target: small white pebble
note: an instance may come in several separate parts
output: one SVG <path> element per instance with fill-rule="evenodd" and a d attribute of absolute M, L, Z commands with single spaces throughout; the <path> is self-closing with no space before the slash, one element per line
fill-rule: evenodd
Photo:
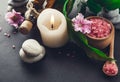
<path fill-rule="evenodd" d="M 15 49 L 17 47 L 14 45 L 12 45 L 12 48 Z"/>
<path fill-rule="evenodd" d="M 4 36 L 7 36 L 7 33 L 4 33 Z"/>
<path fill-rule="evenodd" d="M 10 38 L 10 34 L 7 34 L 7 37 Z"/>
<path fill-rule="evenodd" d="M 9 38 L 10 38 L 10 34 L 6 32 L 5 31 L 4 36 L 5 36 Z"/>

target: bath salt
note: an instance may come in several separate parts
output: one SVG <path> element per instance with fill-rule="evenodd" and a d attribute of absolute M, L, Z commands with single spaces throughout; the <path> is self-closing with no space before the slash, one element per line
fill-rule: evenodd
<path fill-rule="evenodd" d="M 106 63 L 103 67 L 103 71 L 106 75 L 111 76 L 115 76 L 118 72 L 118 70 L 115 64 L 113 63 Z"/>
<path fill-rule="evenodd" d="M 96 38 L 101 38 L 105 37 L 109 35 L 111 31 L 111 26 L 108 22 L 103 19 L 96 18 L 93 18 L 89 20 L 93 22 L 91 26 L 91 33 L 89 35 Z"/>

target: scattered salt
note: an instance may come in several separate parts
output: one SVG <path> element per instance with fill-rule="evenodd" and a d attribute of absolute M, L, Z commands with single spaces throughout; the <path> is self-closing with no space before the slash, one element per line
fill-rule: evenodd
<path fill-rule="evenodd" d="M 5 31 L 4 36 L 5 36 L 9 38 L 10 38 L 10 34 L 6 32 Z"/>
<path fill-rule="evenodd" d="M 17 47 L 14 45 L 12 45 L 12 48 L 15 49 Z"/>
<path fill-rule="evenodd" d="M 10 34 L 7 34 L 8 39 L 10 36 Z"/>
<path fill-rule="evenodd" d="M 7 36 L 7 33 L 4 33 L 4 36 Z"/>

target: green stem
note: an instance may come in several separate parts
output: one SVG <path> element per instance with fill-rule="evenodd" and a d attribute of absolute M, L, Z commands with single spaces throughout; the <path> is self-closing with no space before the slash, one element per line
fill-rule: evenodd
<path fill-rule="evenodd" d="M 71 39 L 75 41 L 79 46 L 83 46 L 82 47 L 86 52 L 87 54 L 88 52 L 90 53 L 86 55 L 90 55 L 88 56 L 99 60 L 115 60 L 109 57 L 103 52 L 100 50 L 93 47 L 89 45 L 87 39 L 85 35 L 84 35 L 80 32 L 75 32 L 72 26 L 72 23 L 71 18 L 70 20 L 67 16 L 68 12 L 67 14 L 67 8 L 66 10 L 69 0 L 66 0 L 66 1 L 63 8 L 63 13 L 65 16 L 67 21 L 69 34 Z"/>

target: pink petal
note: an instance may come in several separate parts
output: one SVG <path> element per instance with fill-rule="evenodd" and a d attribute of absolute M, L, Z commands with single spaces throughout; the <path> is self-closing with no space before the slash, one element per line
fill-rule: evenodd
<path fill-rule="evenodd" d="M 22 23 L 24 21 L 24 17 L 22 17 L 20 12 L 16 12 L 15 10 L 11 10 L 13 11 L 11 12 L 6 13 L 5 18 L 8 23 L 16 28 L 18 28 L 18 25 Z"/>

